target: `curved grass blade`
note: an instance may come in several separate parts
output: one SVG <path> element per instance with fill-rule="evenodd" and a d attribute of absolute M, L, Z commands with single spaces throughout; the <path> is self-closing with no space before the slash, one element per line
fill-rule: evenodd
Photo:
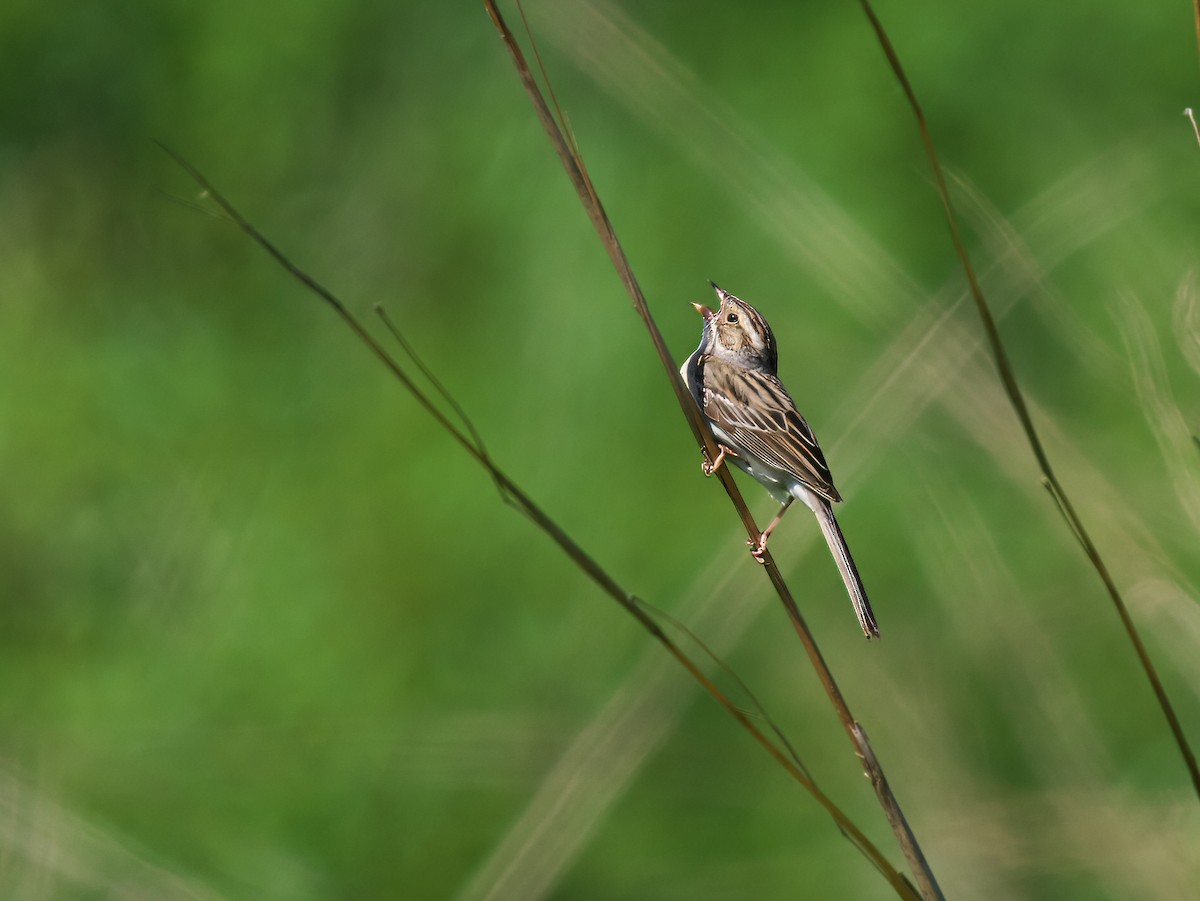
<path fill-rule="evenodd" d="M 1057 506 L 1102 582 L 1154 693 L 1182 756 L 1198 799 L 1200 799 L 1200 765 L 1119 590 L 1099 552 L 1053 470 L 1018 383 L 989 305 L 986 300 L 962 238 L 943 171 L 924 114 L 890 39 L 868 0 L 859 0 L 898 82 L 905 94 L 915 118 L 925 152 L 930 164 L 955 252 L 961 264 L 993 355 L 999 377 Z M 1198 18 L 1200 29 L 1200 0 L 1195 0 Z"/>

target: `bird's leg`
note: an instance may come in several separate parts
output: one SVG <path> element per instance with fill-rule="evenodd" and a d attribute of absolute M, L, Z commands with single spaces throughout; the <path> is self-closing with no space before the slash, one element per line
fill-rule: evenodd
<path fill-rule="evenodd" d="M 759 564 L 765 564 L 764 555 L 769 537 L 781 520 L 793 501 L 795 497 L 789 496 L 777 514 L 767 527 L 762 532 L 757 542 L 748 539 L 746 543 L 750 546 L 752 555 Z"/>
<path fill-rule="evenodd" d="M 718 444 L 719 452 L 715 461 L 710 461 L 708 454 L 707 449 L 703 449 L 704 459 L 702 463 L 702 471 L 706 477 L 711 476 L 723 463 L 727 456 L 737 456 L 736 452 L 724 445 Z"/>

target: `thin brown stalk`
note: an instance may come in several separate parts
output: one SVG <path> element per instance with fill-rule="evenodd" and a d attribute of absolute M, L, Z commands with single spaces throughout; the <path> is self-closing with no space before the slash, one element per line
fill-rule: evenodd
<path fill-rule="evenodd" d="M 710 459 L 717 459 L 717 447 L 712 434 L 677 373 L 675 364 L 618 239 L 579 154 L 551 110 L 515 38 L 492 0 L 483 2 L 512 59 L 522 83 L 547 134 L 644 325 L 696 441 Z M 769 550 L 764 555 L 765 570 L 846 733 L 871 782 L 905 856 L 913 870 L 923 898 L 942 898 L 941 891 L 882 771 L 864 731 L 855 720 Z M 752 542 L 757 542 L 761 534 L 727 466 L 716 471 Z"/>
<path fill-rule="evenodd" d="M 999 377 L 1057 506 L 1103 584 L 1156 697 L 1185 763 L 1196 794 L 1200 799 L 1200 767 L 1168 696 L 1119 590 L 1100 554 L 1055 473 L 1034 424 L 989 306 L 984 295 L 962 238 L 943 171 L 922 109 L 887 33 L 867 0 L 859 0 L 898 82 L 904 91 L 915 118 L 926 155 L 930 164 L 955 253 L 961 264 L 993 355 Z M 1196 0 L 1198 39 L 1200 41 L 1200 0 Z"/>
<path fill-rule="evenodd" d="M 765 712 L 755 698 L 747 692 L 760 716 L 779 737 L 778 745 L 747 714 L 709 678 L 700 666 L 660 627 L 644 601 L 623 588 L 492 460 L 470 419 L 429 368 L 419 358 L 391 320 L 384 316 L 384 323 L 421 372 L 464 423 L 465 432 L 453 423 L 395 359 L 332 292 L 297 266 L 236 209 L 194 166 L 163 144 L 159 145 L 203 190 L 225 216 L 273 258 L 289 274 L 328 305 L 431 416 L 492 477 L 506 502 L 515 507 L 553 540 L 575 565 L 631 615 L 689 674 L 782 767 L 828 812 L 844 835 L 867 857 L 903 899 L 916 899 L 918 895 L 906 879 L 830 797 L 812 779 L 774 721 Z M 706 654 L 727 672 L 731 670 L 700 642 Z"/>

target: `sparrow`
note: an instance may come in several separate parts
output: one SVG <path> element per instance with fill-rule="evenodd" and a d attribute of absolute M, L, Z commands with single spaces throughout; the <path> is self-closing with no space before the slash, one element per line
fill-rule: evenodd
<path fill-rule="evenodd" d="M 831 507 L 842 500 L 817 439 L 777 375 L 778 359 L 776 339 L 767 321 L 753 306 L 710 282 L 720 303 L 717 311 L 701 304 L 692 304 L 704 318 L 701 343 L 680 369 L 681 376 L 712 431 L 719 449 L 716 460 L 705 459 L 702 469 L 709 476 L 725 463 L 731 463 L 760 482 L 782 507 L 757 541 L 747 541 L 756 560 L 762 564 L 769 538 L 794 500 L 799 499 L 814 513 L 842 577 L 860 625 L 867 639 L 880 635 L 868 598 L 847 544 Z"/>

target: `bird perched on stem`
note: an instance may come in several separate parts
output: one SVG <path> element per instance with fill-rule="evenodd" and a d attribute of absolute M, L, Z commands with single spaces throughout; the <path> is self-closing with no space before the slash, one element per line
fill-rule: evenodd
<path fill-rule="evenodd" d="M 864 634 L 871 639 L 880 633 L 856 567 L 831 506 L 841 500 L 818 442 L 777 375 L 778 358 L 775 338 L 768 323 L 754 307 L 710 282 L 720 302 L 716 311 L 701 304 L 692 304 L 704 318 L 701 344 L 682 366 L 680 373 L 713 432 L 720 452 L 715 460 L 704 459 L 703 470 L 707 476 L 728 461 L 759 481 L 783 507 L 756 541 L 747 541 L 756 560 L 763 564 L 768 539 L 793 501 L 799 499 L 813 511 L 840 572 Z"/>

